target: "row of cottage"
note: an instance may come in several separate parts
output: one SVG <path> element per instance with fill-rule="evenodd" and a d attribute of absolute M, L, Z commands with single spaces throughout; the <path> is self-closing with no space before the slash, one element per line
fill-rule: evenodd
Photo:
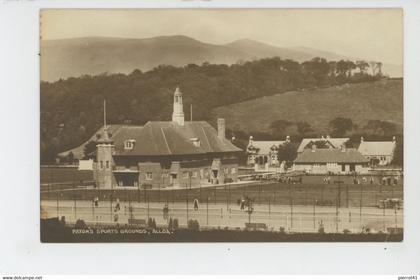
<path fill-rule="evenodd" d="M 389 165 L 393 158 L 396 145 L 396 139 L 394 136 L 392 141 L 366 141 L 361 137 L 358 149 L 345 147 L 350 138 L 335 138 L 321 136 L 320 138 L 304 138 L 297 149 L 297 156 L 293 163 L 293 170 L 314 174 L 325 174 L 331 172 L 336 174 L 343 173 L 347 174 L 352 172 L 363 173 L 367 173 L 370 167 Z M 254 167 L 256 171 L 270 171 L 279 168 L 283 171 L 284 167 L 278 158 L 278 152 L 281 147 L 290 141 L 290 137 L 287 137 L 285 141 L 255 141 L 251 135 L 247 148 L 247 164 Z"/>
<path fill-rule="evenodd" d="M 106 111 L 104 105 L 104 126 L 86 142 L 71 150 L 62 153 L 58 156 L 66 157 L 71 152 L 75 158 L 80 159 L 84 158 L 84 149 L 89 140 L 97 143 L 94 153 L 95 160 L 93 164 L 94 177 L 98 188 L 103 189 L 111 189 L 115 187 L 144 188 L 176 187 L 185 188 L 200 185 L 213 185 L 234 182 L 238 181 L 238 168 L 240 155 L 244 152 L 225 137 L 225 120 L 221 118 L 217 120 L 217 129 L 213 128 L 210 124 L 204 121 L 186 121 L 184 117 L 182 92 L 176 87 L 173 98 L 173 112 L 171 121 L 149 121 L 144 126 L 120 124 L 106 125 Z M 395 142 L 362 142 L 358 150 L 343 148 L 347 138 L 332 138 L 328 137 L 319 139 L 304 139 L 298 150 L 298 155 L 294 163 L 294 169 L 313 173 L 338 172 L 364 172 L 370 162 L 379 161 L 378 164 L 390 163 Z M 284 144 L 290 141 L 289 137 L 284 141 L 254 141 L 251 136 L 246 151 L 249 165 L 254 165 L 257 170 L 268 170 L 273 167 L 279 169 L 284 168 L 278 160 L 278 149 Z"/>

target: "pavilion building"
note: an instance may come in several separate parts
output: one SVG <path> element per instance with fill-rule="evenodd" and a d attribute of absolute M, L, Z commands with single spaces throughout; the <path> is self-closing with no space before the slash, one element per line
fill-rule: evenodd
<path fill-rule="evenodd" d="M 113 125 L 113 132 L 110 136 L 106 122 L 97 141 L 96 160 L 94 167 L 94 178 L 99 189 L 125 188 L 159 188 L 172 187 L 187 188 L 202 185 L 211 185 L 235 182 L 238 180 L 238 172 L 239 154 L 243 151 L 225 138 L 225 120 L 221 118 L 217 119 L 217 129 L 213 128 L 210 124 L 204 121 L 184 121 L 182 94 L 178 87 L 174 94 L 172 121 L 149 121 L 144 126 L 124 125 Z"/>

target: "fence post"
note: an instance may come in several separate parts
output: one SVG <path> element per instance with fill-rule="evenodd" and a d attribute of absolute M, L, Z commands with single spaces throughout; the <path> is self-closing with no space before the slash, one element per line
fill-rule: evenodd
<path fill-rule="evenodd" d="M 189 209 L 188 194 L 188 190 L 187 188 L 186 197 L 186 214 L 187 222 L 187 226 L 188 228 L 189 213 Z"/>
<path fill-rule="evenodd" d="M 74 210 L 75 222 L 77 219 L 77 206 L 76 199 L 75 195 L 73 195 L 74 201 Z"/>
<path fill-rule="evenodd" d="M 395 220 L 395 228 L 397 228 L 398 227 L 397 222 L 397 208 L 398 207 L 394 206 Z"/>
<path fill-rule="evenodd" d="M 349 207 L 349 187 L 347 183 L 346 188 L 346 205 L 348 209 Z"/>
<path fill-rule="evenodd" d="M 150 218 L 150 200 L 148 195 L 147 197 L 147 213 L 148 221 Z"/>
<path fill-rule="evenodd" d="M 209 197 L 207 197 L 206 205 L 206 209 L 207 221 L 207 227 L 209 223 Z"/>
<path fill-rule="evenodd" d="M 363 191 L 363 186 L 361 183 L 360 192 L 360 203 L 359 201 L 360 207 L 360 214 L 359 218 L 360 222 L 360 228 L 362 225 L 362 207 Z"/>
<path fill-rule="evenodd" d="M 316 229 L 316 199 L 314 199 L 313 210 L 313 219 L 314 229 Z"/>
<path fill-rule="evenodd" d="M 56 201 L 56 207 L 57 213 L 57 217 L 59 217 L 59 192 L 57 192 Z"/>
<path fill-rule="evenodd" d="M 293 199 L 292 197 L 290 202 L 291 202 L 290 206 L 291 204 L 291 218 L 290 216 L 291 220 L 290 222 L 291 226 L 291 229 L 293 229 Z"/>
<path fill-rule="evenodd" d="M 386 220 L 385 210 L 385 206 L 384 204 L 383 211 L 383 229 L 385 233 L 386 228 L 386 224 L 385 220 Z"/>

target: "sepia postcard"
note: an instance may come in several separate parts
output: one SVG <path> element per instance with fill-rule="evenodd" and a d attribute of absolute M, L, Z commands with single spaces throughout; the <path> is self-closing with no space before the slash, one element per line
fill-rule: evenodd
<path fill-rule="evenodd" d="M 403 9 L 278 9 L 41 9 L 40 16 L 40 219 L 42 242 L 380 242 L 401 242 L 404 234 L 403 97 Z"/>

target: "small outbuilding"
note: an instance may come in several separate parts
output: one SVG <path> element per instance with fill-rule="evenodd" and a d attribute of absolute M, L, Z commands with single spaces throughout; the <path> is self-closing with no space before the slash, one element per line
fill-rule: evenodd
<path fill-rule="evenodd" d="M 364 174 L 368 172 L 368 159 L 355 149 L 342 146 L 341 149 L 316 149 L 315 145 L 310 149 L 305 149 L 300 153 L 294 161 L 293 167 L 295 171 L 302 171 L 309 174 L 354 174 L 352 173 Z"/>

